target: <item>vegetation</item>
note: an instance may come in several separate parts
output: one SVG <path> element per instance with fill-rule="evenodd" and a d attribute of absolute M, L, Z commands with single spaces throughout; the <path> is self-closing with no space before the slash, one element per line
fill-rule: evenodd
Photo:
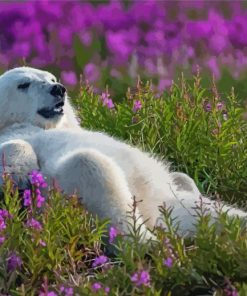
<path fill-rule="evenodd" d="M 66 197 L 56 188 L 47 189 L 45 181 L 40 173 L 33 171 L 29 176 L 30 188 L 19 192 L 10 177 L 5 174 L 2 190 L 0 217 L 0 295 L 156 295 L 218 295 L 247 295 L 247 233 L 245 223 L 237 218 L 231 219 L 219 212 L 218 224 L 209 225 L 210 218 L 205 205 L 198 209 L 197 231 L 193 238 L 185 238 L 177 236 L 177 229 L 182 221 L 173 221 L 170 217 L 171 209 L 160 208 L 168 229 L 157 228 L 153 230 L 157 240 L 144 243 L 138 228 L 130 226 L 130 235 L 122 234 L 108 221 L 101 221 L 87 213 L 75 196 Z M 144 85 L 139 81 L 135 91 L 128 90 L 126 97 L 119 102 L 113 102 L 107 89 L 102 95 L 96 95 L 88 85 L 82 85 L 79 94 L 74 100 L 83 127 L 95 130 L 100 130 L 140 147 L 170 161 L 175 169 L 188 173 L 196 182 L 201 191 L 205 194 L 244 206 L 246 197 L 247 163 L 247 124 L 243 117 L 243 109 L 239 105 L 233 89 L 229 96 L 220 97 L 215 86 L 210 89 L 201 88 L 199 73 L 190 85 L 182 78 L 167 91 L 161 95 L 154 94 L 150 82 Z M 128 214 L 135 220 L 135 207 L 133 203 Z"/>

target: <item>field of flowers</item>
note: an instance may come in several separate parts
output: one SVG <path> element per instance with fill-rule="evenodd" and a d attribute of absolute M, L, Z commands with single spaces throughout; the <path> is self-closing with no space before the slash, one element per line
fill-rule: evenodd
<path fill-rule="evenodd" d="M 247 122 L 244 118 L 247 87 L 247 13 L 245 1 L 145 1 L 131 0 L 113 1 L 43 1 L 0 2 L 0 68 L 2 72 L 11 67 L 24 64 L 48 70 L 56 74 L 71 91 L 71 98 L 83 127 L 93 130 L 100 130 L 168 160 L 174 169 L 185 172 L 193 178 L 202 193 L 214 199 L 218 198 L 247 210 Z M 0 190 L 0 295 L 23 296 L 131 295 L 178 296 L 247 296 L 247 235 L 246 222 L 237 218 L 231 219 L 219 211 L 218 223 L 211 225 L 206 205 L 198 206 L 196 232 L 194 238 L 183 238 L 176 233 L 182 221 L 170 219 L 172 209 L 160 208 L 168 229 L 157 228 L 153 230 L 156 240 L 143 244 L 139 228 L 130 225 L 130 235 L 120 233 L 110 221 L 101 221 L 87 212 L 76 196 L 66 196 L 55 187 L 48 190 L 45 178 L 38 171 L 32 171 L 27 177 L 31 186 L 27 188 L 17 188 L 10 176 L 3 175 L 4 184 Z M 135 223 L 135 201 L 128 213 Z"/>
<path fill-rule="evenodd" d="M 158 91 L 165 90 L 183 69 L 186 76 L 195 73 L 198 64 L 203 70 L 204 82 L 208 80 L 212 72 L 220 87 L 220 91 L 230 91 L 230 86 L 237 85 L 239 94 L 246 94 L 247 88 L 245 81 L 247 76 L 246 68 L 247 62 L 247 13 L 245 1 L 209 1 L 205 0 L 193 1 L 160 1 L 156 0 L 144 1 L 135 0 L 103 1 L 31 1 L 17 2 L 0 1 L 0 69 L 5 69 L 14 65 L 25 63 L 36 67 L 47 68 L 56 72 L 67 85 L 75 86 L 79 79 L 80 75 L 94 85 L 96 90 L 108 84 L 115 93 L 123 95 L 128 86 L 132 86 L 138 75 L 145 79 L 152 79 Z"/>

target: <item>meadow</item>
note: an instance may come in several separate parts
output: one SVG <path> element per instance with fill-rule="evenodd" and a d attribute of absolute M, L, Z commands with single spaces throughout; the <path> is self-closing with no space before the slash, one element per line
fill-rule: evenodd
<path fill-rule="evenodd" d="M 172 169 L 187 173 L 194 179 L 201 192 L 215 200 L 219 199 L 247 211 L 247 122 L 245 117 L 247 45 L 244 35 L 247 30 L 247 15 L 244 2 L 200 1 L 105 1 L 61 1 L 26 1 L 22 3 L 0 2 L 0 68 L 2 72 L 10 67 L 24 64 L 48 70 L 58 75 L 67 87 L 83 128 L 105 132 L 171 163 Z M 33 170 L 28 177 L 30 182 L 30 188 L 17 188 L 11 176 L 3 175 L 4 183 L 1 189 L 0 212 L 0 295 L 70 296 L 75 295 L 116 295 L 195 296 L 203 295 L 226 296 L 247 295 L 247 237 L 246 222 L 236 218 L 229 218 L 218 209 L 219 215 L 217 223 L 211 225 L 206 205 L 196 205 L 198 218 L 194 238 L 180 237 L 177 232 L 182 221 L 170 219 L 172 208 L 160 207 L 167 228 L 156 227 L 152 230 L 157 239 L 143 244 L 140 229 L 136 226 L 135 199 L 128 214 L 133 220 L 129 235 L 120 232 L 108 220 L 102 221 L 88 213 L 76 196 L 66 196 L 54 185 L 45 196 L 41 190 L 46 187 L 46 179 L 39 173 Z"/>

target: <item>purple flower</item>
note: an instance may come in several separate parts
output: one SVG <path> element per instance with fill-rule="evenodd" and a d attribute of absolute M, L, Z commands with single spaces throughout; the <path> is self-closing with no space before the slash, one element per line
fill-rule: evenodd
<path fill-rule="evenodd" d="M 132 112 L 136 112 L 142 108 L 142 104 L 140 100 L 136 100 L 135 102 L 134 100 L 134 106 L 132 110 L 134 111 Z"/>
<path fill-rule="evenodd" d="M 55 292 L 51 291 L 49 292 L 42 292 L 38 295 L 41 296 L 57 296 L 57 294 Z"/>
<path fill-rule="evenodd" d="M 212 109 L 212 107 L 210 103 L 206 103 L 204 106 L 204 110 L 207 112 L 210 112 Z"/>
<path fill-rule="evenodd" d="M 36 230 L 42 230 L 42 226 L 40 222 L 33 218 L 32 218 L 28 220 L 26 224 L 27 226 L 28 227 L 29 227 Z"/>
<path fill-rule="evenodd" d="M 114 104 L 111 98 L 110 99 L 110 94 L 106 93 L 102 93 L 101 98 L 102 102 L 105 107 L 106 105 L 108 109 L 110 109 L 114 108 Z"/>
<path fill-rule="evenodd" d="M 0 209 L 0 216 L 2 216 L 4 218 L 12 218 L 12 216 L 8 211 L 4 209 Z"/>
<path fill-rule="evenodd" d="M 99 79 L 100 75 L 100 73 L 98 67 L 93 63 L 90 63 L 86 64 L 83 71 L 84 71 L 85 78 L 91 83 L 95 82 Z"/>
<path fill-rule="evenodd" d="M 46 245 L 46 242 L 40 239 L 39 242 L 39 244 L 43 247 L 47 246 Z"/>
<path fill-rule="evenodd" d="M 107 257 L 103 255 L 100 256 L 95 258 L 93 263 L 92 266 L 94 267 L 105 264 L 109 260 L 108 257 Z"/>
<path fill-rule="evenodd" d="M 109 287 L 105 287 L 104 290 L 107 295 L 110 291 L 110 288 Z"/>
<path fill-rule="evenodd" d="M 63 286 L 60 287 L 60 292 L 64 293 L 65 296 L 71 296 L 75 293 L 74 292 L 73 288 L 69 287 L 71 288 L 66 288 Z"/>
<path fill-rule="evenodd" d="M 118 229 L 113 226 L 111 226 L 109 230 L 109 243 L 113 243 L 114 239 L 116 238 L 119 233 Z"/>
<path fill-rule="evenodd" d="M 143 285 L 144 286 L 150 286 L 150 276 L 149 272 L 148 272 L 144 270 L 140 271 L 139 271 L 135 273 L 131 276 L 131 281 L 138 287 Z"/>
<path fill-rule="evenodd" d="M 6 239 L 6 237 L 4 236 L 0 236 L 0 245 L 2 245 Z"/>
<path fill-rule="evenodd" d="M 24 206 L 31 206 L 32 201 L 31 196 L 31 190 L 27 189 L 25 189 L 24 192 L 23 196 L 24 202 Z"/>
<path fill-rule="evenodd" d="M 171 268 L 173 264 L 173 259 L 170 257 L 166 258 L 168 259 L 163 260 L 163 264 L 169 268 Z"/>
<path fill-rule="evenodd" d="M 91 285 L 93 291 L 96 292 L 102 288 L 102 284 L 101 283 L 97 283 L 97 282 L 93 284 L 92 283 L 92 287 Z"/>
<path fill-rule="evenodd" d="M 224 289 L 225 295 L 228 296 L 238 296 L 239 295 L 236 289 L 234 288 L 230 288 L 232 287 Z"/>
<path fill-rule="evenodd" d="M 20 257 L 15 254 L 17 253 L 13 252 L 10 256 L 10 257 L 7 258 L 7 266 L 8 270 L 12 271 L 16 269 L 21 267 L 22 263 L 22 261 Z"/>
<path fill-rule="evenodd" d="M 63 71 L 61 74 L 62 81 L 67 84 L 73 86 L 75 86 L 77 83 L 78 82 L 77 79 L 76 73 L 72 71 Z"/>
<path fill-rule="evenodd" d="M 41 193 L 39 189 L 36 189 L 37 207 L 40 208 L 43 204 L 45 202 L 45 198 L 41 195 Z"/>
<path fill-rule="evenodd" d="M 4 230 L 5 228 L 6 230 L 6 226 L 4 218 L 1 216 L 0 217 L 0 231 Z"/>
<path fill-rule="evenodd" d="M 35 187 L 40 187 L 44 188 L 47 187 L 47 183 L 45 181 L 43 176 L 39 171 L 35 170 L 33 170 L 30 175 L 30 180 L 31 184 L 37 186 Z"/>
<path fill-rule="evenodd" d="M 223 108 L 223 104 L 224 103 L 221 102 L 217 103 L 216 107 L 219 111 L 220 110 Z"/>

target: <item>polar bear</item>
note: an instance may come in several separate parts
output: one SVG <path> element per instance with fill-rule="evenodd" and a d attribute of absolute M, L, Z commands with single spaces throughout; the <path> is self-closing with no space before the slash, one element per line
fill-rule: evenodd
<path fill-rule="evenodd" d="M 100 218 L 109 218 L 111 222 L 123 231 L 128 231 L 128 225 L 130 221 L 126 212 L 130 211 L 130 206 L 133 202 L 132 197 L 142 201 L 137 204 L 136 215 L 140 216 L 138 222 L 143 232 L 161 222 L 158 207 L 164 203 L 168 207 L 173 207 L 172 216 L 181 221 L 180 228 L 181 233 L 193 233 L 196 220 L 195 213 L 196 203 L 204 202 L 214 218 L 216 214 L 214 202 L 201 195 L 193 180 L 185 174 L 170 171 L 169 165 L 158 160 L 151 155 L 103 133 L 85 130 L 78 125 L 75 114 L 68 100 L 66 88 L 57 81 L 55 76 L 48 72 L 28 67 L 20 67 L 8 71 L 0 77 L 0 155 L 4 157 L 4 165 L 0 166 L 0 174 L 4 170 L 21 178 L 34 169 L 40 170 L 49 180 L 55 178 L 65 193 L 70 194 L 77 193 L 88 210 Z M 223 211 L 228 211 L 229 215 L 247 216 L 243 211 L 223 205 Z"/>

